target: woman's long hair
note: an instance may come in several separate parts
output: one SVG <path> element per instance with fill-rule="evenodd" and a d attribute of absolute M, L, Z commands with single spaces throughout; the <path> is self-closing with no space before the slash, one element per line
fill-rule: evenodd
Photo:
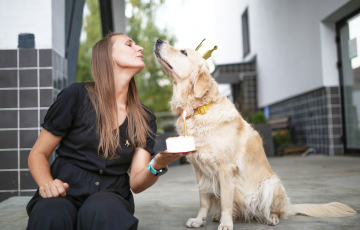
<path fill-rule="evenodd" d="M 117 35 L 122 35 L 117 33 L 111 33 L 96 43 L 92 50 L 91 71 L 94 82 L 88 82 L 84 85 L 88 89 L 89 98 L 94 108 L 96 115 L 96 132 L 99 139 L 98 154 L 107 159 L 111 159 L 116 157 L 116 151 L 120 146 L 120 131 L 119 129 L 117 107 L 115 92 L 115 86 L 112 55 L 112 45 L 111 37 Z M 140 103 L 134 76 L 130 81 L 128 89 L 127 100 L 127 114 L 128 124 L 127 131 L 129 136 L 130 142 L 134 147 L 146 147 L 146 139 L 149 134 L 154 132 L 149 127 L 150 118 L 145 110 L 146 108 Z"/>

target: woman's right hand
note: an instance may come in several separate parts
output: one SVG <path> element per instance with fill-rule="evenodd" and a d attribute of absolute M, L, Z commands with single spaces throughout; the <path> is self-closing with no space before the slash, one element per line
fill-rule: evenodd
<path fill-rule="evenodd" d="M 41 197 L 45 198 L 56 197 L 60 196 L 64 197 L 66 196 L 66 192 L 69 188 L 69 184 L 65 183 L 58 179 L 55 179 L 55 180 L 48 182 L 43 185 L 39 188 L 39 193 Z"/>

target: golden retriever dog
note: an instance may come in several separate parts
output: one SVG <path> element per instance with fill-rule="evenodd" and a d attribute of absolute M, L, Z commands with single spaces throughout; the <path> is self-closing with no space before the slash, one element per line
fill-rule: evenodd
<path fill-rule="evenodd" d="M 299 214 L 317 217 L 334 217 L 355 215 L 356 211 L 341 203 L 317 204 L 303 204 L 291 205 L 282 182 L 272 170 L 265 154 L 261 137 L 242 117 L 233 104 L 227 97 L 221 96 L 216 82 L 209 73 L 209 67 L 205 59 L 195 50 L 187 49 L 178 50 L 159 39 L 155 44 L 154 55 L 163 68 L 173 79 L 173 95 L 170 103 L 173 114 L 180 114 L 185 109 L 188 115 L 186 122 L 187 134 L 194 137 L 197 152 L 186 156 L 193 166 L 199 187 L 200 199 L 200 207 L 197 217 L 189 219 L 186 224 L 187 227 L 199 227 L 205 225 L 208 212 L 213 209 L 212 221 L 220 221 L 219 230 L 233 230 L 233 220 L 250 221 L 254 220 L 271 225 L 278 225 L 279 218 Z M 184 135 L 183 120 L 180 116 L 176 126 L 179 135 Z M 193 115 L 199 107 L 212 104 L 205 114 Z"/>

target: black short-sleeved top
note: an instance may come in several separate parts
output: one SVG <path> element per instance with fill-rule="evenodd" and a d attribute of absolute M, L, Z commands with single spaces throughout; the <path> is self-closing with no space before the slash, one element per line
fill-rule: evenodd
<path fill-rule="evenodd" d="M 58 95 L 56 100 L 49 108 L 41 126 L 55 135 L 63 137 L 56 151 L 57 154 L 71 163 L 86 170 L 100 173 L 106 175 L 118 176 L 127 173 L 130 166 L 135 149 L 133 145 L 125 146 L 125 140 L 130 140 L 127 131 L 128 121 L 127 117 L 120 127 L 120 139 L 119 139 L 121 147 L 117 152 L 118 158 L 110 160 L 106 160 L 98 155 L 97 150 L 99 142 L 95 129 L 95 112 L 88 96 L 88 92 L 85 87 L 85 83 L 74 83 L 63 89 Z M 146 147 L 143 148 L 152 155 L 156 154 L 153 149 L 155 141 L 155 136 L 151 134 L 147 136 Z M 146 108 L 145 111 L 149 114 L 150 118 L 149 126 L 155 134 L 157 130 L 156 122 L 156 118 L 153 113 Z"/>

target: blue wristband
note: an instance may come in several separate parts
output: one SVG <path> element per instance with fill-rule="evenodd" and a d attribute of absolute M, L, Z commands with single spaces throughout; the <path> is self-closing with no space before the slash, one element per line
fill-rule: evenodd
<path fill-rule="evenodd" d="M 162 174 L 166 172 L 168 168 L 168 165 L 166 168 L 162 169 L 161 169 L 158 171 L 153 168 L 152 164 L 154 160 L 154 158 L 153 158 L 148 165 L 148 171 L 149 171 L 155 175 L 158 176 L 160 174 Z"/>

